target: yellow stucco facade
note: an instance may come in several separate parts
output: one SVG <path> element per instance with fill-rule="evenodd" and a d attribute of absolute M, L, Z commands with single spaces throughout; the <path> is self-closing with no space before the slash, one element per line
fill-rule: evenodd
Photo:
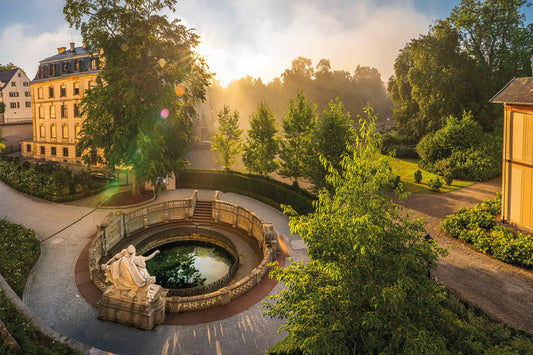
<path fill-rule="evenodd" d="M 81 113 L 81 101 L 87 90 L 96 84 L 96 78 L 99 71 L 96 66 L 96 62 L 92 60 L 90 55 L 83 47 L 75 48 L 71 46 L 70 52 L 60 47 L 58 55 L 42 61 L 35 79 L 31 83 L 33 131 L 33 141 L 21 141 L 21 152 L 23 157 L 40 160 L 54 161 L 70 164 L 81 164 L 81 155 L 76 149 L 83 120 Z"/>

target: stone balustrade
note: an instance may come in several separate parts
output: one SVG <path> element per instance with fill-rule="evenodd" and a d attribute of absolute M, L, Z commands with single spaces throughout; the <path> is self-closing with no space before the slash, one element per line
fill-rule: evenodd
<path fill-rule="evenodd" d="M 218 191 L 212 201 L 212 223 L 215 227 L 218 224 L 230 227 L 253 238 L 257 243 L 262 252 L 263 257 L 259 265 L 243 278 L 213 292 L 188 297 L 172 296 L 166 297 L 166 310 L 170 312 L 178 312 L 199 310 L 229 303 L 233 299 L 239 297 L 257 285 L 268 272 L 269 264 L 276 259 L 278 251 L 277 235 L 271 223 L 265 223 L 254 213 L 242 207 L 226 202 L 218 200 Z M 104 219 L 94 240 L 89 250 L 89 264 L 91 281 L 103 292 L 108 286 L 103 281 L 100 263 L 104 262 L 103 258 L 108 257 L 111 249 L 133 233 L 163 224 L 169 222 L 188 222 L 192 218 L 197 199 L 197 191 L 194 191 L 193 196 L 189 199 L 171 201 L 152 204 L 128 213 L 111 213 Z"/>

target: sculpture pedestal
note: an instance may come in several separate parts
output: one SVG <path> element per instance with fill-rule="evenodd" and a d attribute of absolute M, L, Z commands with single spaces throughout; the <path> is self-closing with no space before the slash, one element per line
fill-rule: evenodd
<path fill-rule="evenodd" d="M 102 320 L 112 321 L 142 329 L 149 330 L 154 328 L 156 324 L 161 324 L 165 318 L 165 307 L 166 301 L 160 285 L 151 284 L 134 291 L 121 291 L 112 286 L 105 291 L 98 303 L 98 318 Z"/>

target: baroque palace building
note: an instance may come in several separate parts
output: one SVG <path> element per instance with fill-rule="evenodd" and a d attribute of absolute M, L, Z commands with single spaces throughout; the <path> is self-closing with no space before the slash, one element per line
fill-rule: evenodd
<path fill-rule="evenodd" d="M 60 47 L 57 54 L 41 61 L 36 76 L 30 84 L 31 88 L 33 129 L 33 141 L 21 141 L 21 153 L 22 157 L 31 159 L 53 161 L 70 164 L 81 164 L 81 153 L 75 149 L 82 125 L 83 118 L 81 114 L 81 101 L 86 91 L 96 84 L 96 78 L 99 72 L 98 53 L 94 53 L 84 46 L 75 47 L 74 43 L 70 43 L 70 48 Z"/>

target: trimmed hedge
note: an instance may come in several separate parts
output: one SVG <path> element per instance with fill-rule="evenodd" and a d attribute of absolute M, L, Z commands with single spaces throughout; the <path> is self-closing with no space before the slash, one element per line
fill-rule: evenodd
<path fill-rule="evenodd" d="M 33 165 L 26 161 L 22 162 L 17 158 L 4 157 L 0 162 L 0 179 L 9 186 L 21 192 L 40 198 L 55 202 L 62 202 L 71 201 L 96 194 L 104 191 L 107 183 L 103 182 L 91 177 L 88 171 L 82 171 L 73 174 L 69 169 L 63 167 L 53 168 L 47 164 L 39 164 Z"/>
<path fill-rule="evenodd" d="M 22 297 L 26 280 L 33 266 L 36 262 L 40 253 L 40 242 L 33 230 L 26 228 L 19 224 L 13 224 L 4 219 L 0 219 L 0 273 L 19 297 Z"/>
<path fill-rule="evenodd" d="M 507 263 L 517 265 L 528 268 L 533 268 L 533 236 L 520 233 L 516 234 L 500 225 L 496 225 L 494 216 L 500 213 L 501 207 L 501 193 L 496 198 L 492 200 L 488 200 L 476 205 L 471 209 L 463 208 L 446 218 L 442 223 L 444 230 L 452 236 L 472 244 L 475 249 L 487 254 L 493 255 L 497 259 Z"/>
<path fill-rule="evenodd" d="M 26 280 L 40 253 L 40 243 L 34 231 L 19 224 L 13 224 L 4 219 L 0 219 L 0 273 L 18 296 L 22 297 Z M 31 322 L 29 318 L 18 312 L 14 304 L 5 294 L 4 290 L 0 289 L 0 318 L 4 323 L 9 332 L 20 346 L 24 354 L 80 354 L 61 343 L 42 334 Z M 0 354 L 9 353 L 7 344 L 0 339 Z"/>
<path fill-rule="evenodd" d="M 306 214 L 314 211 L 313 202 L 316 198 L 314 195 L 303 189 L 283 183 L 273 179 L 256 175 L 239 173 L 234 171 L 227 172 L 218 170 L 186 170 L 180 174 L 176 181 L 176 187 L 183 188 L 196 188 L 218 190 L 226 192 L 234 192 L 248 196 L 266 203 L 278 209 L 282 209 L 280 205 L 290 205 L 296 211 L 301 214 Z"/>

